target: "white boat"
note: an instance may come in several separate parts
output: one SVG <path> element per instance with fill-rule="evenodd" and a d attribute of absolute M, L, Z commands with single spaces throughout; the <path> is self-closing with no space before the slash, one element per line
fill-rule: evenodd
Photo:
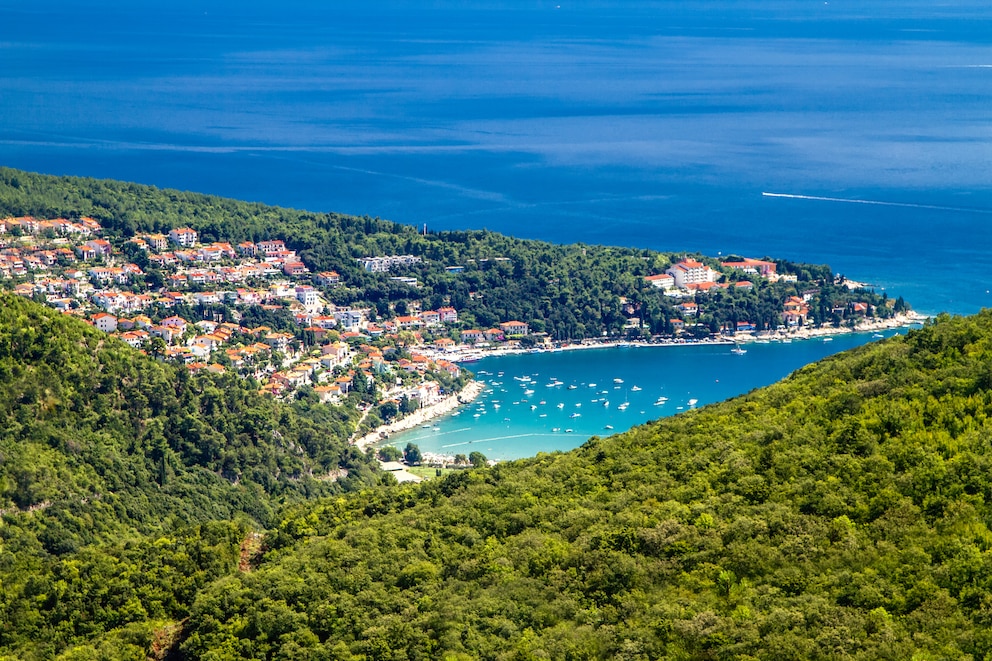
<path fill-rule="evenodd" d="M 581 414 L 579 413 L 574 413 L 570 415 L 570 418 L 574 418 L 581 417 Z"/>
<path fill-rule="evenodd" d="M 572 384 L 568 386 L 568 389 L 571 390 L 577 389 L 578 386 L 574 385 L 576 384 Z"/>
<path fill-rule="evenodd" d="M 595 383 L 589 383 L 587 387 L 594 388 L 598 385 Z"/>
<path fill-rule="evenodd" d="M 582 404 L 580 403 L 576 403 L 575 405 L 577 408 L 582 406 Z"/>
<path fill-rule="evenodd" d="M 619 405 L 618 406 L 618 410 L 625 410 L 628 408 L 629 404 L 630 403 L 625 402 Z"/>
<path fill-rule="evenodd" d="M 624 382 L 623 379 L 618 378 L 614 378 L 613 381 L 616 384 L 621 384 Z"/>
<path fill-rule="evenodd" d="M 531 405 L 531 410 L 536 410 L 537 408 L 537 406 L 535 405 Z"/>
<path fill-rule="evenodd" d="M 612 430 L 615 428 L 611 425 L 607 425 L 603 428 L 605 429 L 608 430 Z"/>
<path fill-rule="evenodd" d="M 642 390 L 642 388 L 636 385 L 631 388 L 631 391 L 635 391 L 634 392 Z"/>
<path fill-rule="evenodd" d="M 689 399 L 687 403 L 689 407 L 694 407 L 698 402 L 698 400 L 694 398 L 693 399 Z"/>
<path fill-rule="evenodd" d="M 564 403 L 559 403 L 557 406 L 557 408 L 562 409 L 564 408 Z"/>
<path fill-rule="evenodd" d="M 832 342 L 834 338 L 830 337 L 825 337 L 824 339 L 823 337 L 823 342 Z"/>
<path fill-rule="evenodd" d="M 654 405 L 662 405 L 666 403 L 667 399 L 667 398 L 662 397 L 660 398 L 654 402 Z"/>
<path fill-rule="evenodd" d="M 608 400 L 604 400 L 603 405 L 605 407 L 609 407 L 609 402 Z"/>
<path fill-rule="evenodd" d="M 731 348 L 731 353 L 737 355 L 743 355 L 747 353 L 747 350 L 742 348 L 738 345 L 736 345 L 732 350 Z"/>
<path fill-rule="evenodd" d="M 530 395 L 534 394 L 535 391 L 531 389 L 528 389 L 524 391 L 525 396 L 526 395 Z"/>

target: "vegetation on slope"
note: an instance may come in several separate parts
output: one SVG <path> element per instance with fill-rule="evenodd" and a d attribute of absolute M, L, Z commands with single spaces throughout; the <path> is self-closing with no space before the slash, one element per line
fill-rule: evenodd
<path fill-rule="evenodd" d="M 643 659 L 986 658 L 992 651 L 989 615 L 992 598 L 992 458 L 992 313 L 973 319 L 942 319 L 935 325 L 804 368 L 775 386 L 606 439 L 594 439 L 575 452 L 545 456 L 452 476 L 417 487 L 397 487 L 291 508 L 268 538 L 270 549 L 257 572 L 221 579 L 197 595 L 183 649 L 193 658 L 469 659 Z"/>
<path fill-rule="evenodd" d="M 0 608 L 0 646 L 16 640 L 50 645 L 156 613 L 159 617 L 181 616 L 203 578 L 227 573 L 224 554 L 211 551 L 225 540 L 236 548 L 244 531 L 269 525 L 279 504 L 371 483 L 375 478 L 367 458 L 346 444 L 356 413 L 348 409 L 306 403 L 280 404 L 257 394 L 257 386 L 231 375 L 191 375 L 187 369 L 159 363 L 77 320 L 12 295 L 1 295 L 0 306 L 0 582 L 3 586 Z M 144 559 L 163 569 L 150 575 L 125 561 L 135 553 L 132 540 L 151 555 Z M 96 550 L 93 544 L 117 545 L 118 551 Z M 166 535 L 165 541 L 151 545 L 149 535 Z M 205 529 L 201 523 L 227 521 Z M 137 596 L 143 585 L 155 586 Z M 115 584 L 125 596 L 113 594 Z"/>
<path fill-rule="evenodd" d="M 464 327 L 490 328 L 503 321 L 516 320 L 528 323 L 532 332 L 546 332 L 555 341 L 643 333 L 672 334 L 672 320 L 684 316 L 675 300 L 649 284 L 644 277 L 664 272 L 680 255 L 612 246 L 564 245 L 518 239 L 486 231 L 448 231 L 419 234 L 416 227 L 365 217 L 308 212 L 117 181 L 40 175 L 0 167 L 0 215 L 32 215 L 43 218 L 93 216 L 111 236 L 126 237 L 189 225 L 198 231 L 201 242 L 282 239 L 314 272 L 335 270 L 346 285 L 325 291 L 335 305 L 369 307 L 382 319 L 419 301 L 426 310 L 452 305 Z M 787 297 L 811 292 L 810 313 L 815 322 L 842 322 L 835 310 L 857 300 L 869 303 L 880 317 L 894 313 L 884 296 L 834 285 L 829 266 L 793 264 L 778 260 L 778 272 L 796 275 L 799 282 L 771 284 L 755 276 L 753 290 L 721 289 L 699 294 L 701 333 L 718 332 L 723 324 L 735 328 L 738 321 L 751 321 L 760 329 L 775 328 L 781 321 L 782 305 Z M 367 273 L 355 258 L 410 253 L 423 259 L 418 265 L 389 273 Z M 416 277 L 419 288 L 391 280 L 395 274 Z M 631 315 L 642 321 L 638 328 L 624 330 Z M 460 272 L 447 271 L 448 265 L 465 269 Z M 734 280 L 748 277 L 737 273 Z"/>

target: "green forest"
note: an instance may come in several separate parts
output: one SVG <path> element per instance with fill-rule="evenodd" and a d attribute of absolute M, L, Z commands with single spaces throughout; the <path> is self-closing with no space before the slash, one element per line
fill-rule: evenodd
<path fill-rule="evenodd" d="M 297 252 L 312 272 L 338 271 L 345 286 L 325 290 L 328 300 L 337 305 L 369 307 L 382 319 L 416 301 L 428 310 L 450 305 L 457 309 L 462 328 L 490 328 L 502 321 L 517 320 L 528 323 L 532 331 L 560 340 L 673 333 L 671 320 L 683 317 L 677 308 L 679 300 L 668 297 L 645 281 L 645 276 L 661 273 L 685 254 L 628 248 L 577 244 L 563 245 L 514 238 L 484 230 L 419 233 L 416 227 L 369 217 L 302 211 L 111 180 L 47 176 L 0 167 L 0 215 L 31 215 L 42 218 L 91 216 L 100 222 L 109 237 L 130 237 L 143 232 L 164 232 L 187 225 L 199 231 L 201 242 L 283 240 L 288 248 Z M 731 281 L 753 279 L 753 291 L 720 290 L 698 294 L 700 331 L 706 334 L 749 320 L 761 331 L 779 325 L 783 302 L 790 296 L 809 294 L 812 321 L 839 324 L 855 318 L 843 309 L 855 300 L 869 303 L 880 318 L 905 309 L 905 301 L 888 301 L 887 295 L 835 285 L 830 267 L 777 261 L 778 273 L 796 275 L 797 282 L 772 284 L 760 277 L 727 273 Z M 356 258 L 408 253 L 423 258 L 419 264 L 387 273 L 367 273 Z M 419 288 L 389 279 L 395 275 L 417 277 Z M 153 268 L 146 275 L 147 281 L 162 281 Z M 718 260 L 694 255 L 719 270 Z M 627 325 L 631 316 L 639 320 L 636 329 Z"/>
<path fill-rule="evenodd" d="M 992 314 L 938 320 L 923 329 L 854 350 L 802 369 L 777 385 L 608 438 L 594 438 L 575 451 L 464 471 L 419 486 L 377 485 L 364 459 L 339 444 L 317 440 L 343 422 L 332 414 L 259 399 L 234 381 L 188 377 L 29 301 L 3 298 L 0 332 L 3 525 L 0 529 L 0 659 L 444 659 L 985 658 L 992 650 L 988 615 L 992 596 L 990 443 L 992 439 Z M 331 484 L 309 475 L 332 465 L 347 468 L 349 477 Z"/>
<path fill-rule="evenodd" d="M 0 660 L 318 659 L 362 661 L 568 659 L 992 659 L 992 311 L 964 319 L 943 316 L 917 330 L 831 357 L 750 394 L 588 442 L 574 451 L 458 471 L 417 485 L 399 485 L 346 441 L 358 422 L 354 407 L 318 404 L 310 396 L 278 401 L 261 396 L 253 379 L 201 373 L 155 360 L 79 320 L 6 293 L 0 307 Z M 420 254 L 428 261 L 417 274 L 428 296 L 465 297 L 469 319 L 518 317 L 561 337 L 612 331 L 620 295 L 649 309 L 655 303 L 641 276 L 663 270 L 671 255 L 623 248 L 551 245 L 482 232 L 427 233 L 386 221 L 295 211 L 117 182 L 48 177 L 0 169 L 0 211 L 11 214 L 92 215 L 121 236 L 191 224 L 208 239 L 283 238 L 316 268 L 335 268 L 347 283 L 329 294 L 356 301 L 404 301 L 410 289 L 361 270 L 354 257 L 398 253 Z M 828 267 L 780 264 L 801 276 L 793 292 L 831 275 Z M 756 297 L 732 301 L 738 310 L 766 296 L 768 308 L 784 292 L 758 286 Z"/>

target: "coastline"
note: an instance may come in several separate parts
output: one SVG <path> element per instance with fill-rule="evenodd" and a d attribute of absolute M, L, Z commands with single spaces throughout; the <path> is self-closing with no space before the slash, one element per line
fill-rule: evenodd
<path fill-rule="evenodd" d="M 384 440 L 394 433 L 414 428 L 446 414 L 465 404 L 469 403 L 479 396 L 486 386 L 482 382 L 472 380 L 459 392 L 448 396 L 433 404 L 413 412 L 403 418 L 380 426 L 363 436 L 353 441 L 353 445 L 364 451 L 368 447 Z"/>
<path fill-rule="evenodd" d="M 813 339 L 858 332 L 875 332 L 921 324 L 930 317 L 914 311 L 910 311 L 887 319 L 865 319 L 853 328 L 843 327 L 796 328 L 756 333 L 746 332 L 715 339 L 690 340 L 680 339 L 669 339 L 658 341 L 633 341 L 611 340 L 607 341 L 585 340 L 578 343 L 552 348 L 512 348 L 506 347 L 486 348 L 462 347 L 440 352 L 426 352 L 433 357 L 445 359 L 458 363 L 471 363 L 483 358 L 522 354 L 582 350 L 605 349 L 623 347 L 669 347 L 707 345 L 731 345 L 758 342 Z"/>

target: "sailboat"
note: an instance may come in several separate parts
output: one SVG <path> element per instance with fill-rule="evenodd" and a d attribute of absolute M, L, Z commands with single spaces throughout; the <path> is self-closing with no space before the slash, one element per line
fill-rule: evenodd
<path fill-rule="evenodd" d="M 747 353 L 747 350 L 742 348 L 739 344 L 735 344 L 735 347 L 730 352 L 736 355 L 743 355 Z"/>

